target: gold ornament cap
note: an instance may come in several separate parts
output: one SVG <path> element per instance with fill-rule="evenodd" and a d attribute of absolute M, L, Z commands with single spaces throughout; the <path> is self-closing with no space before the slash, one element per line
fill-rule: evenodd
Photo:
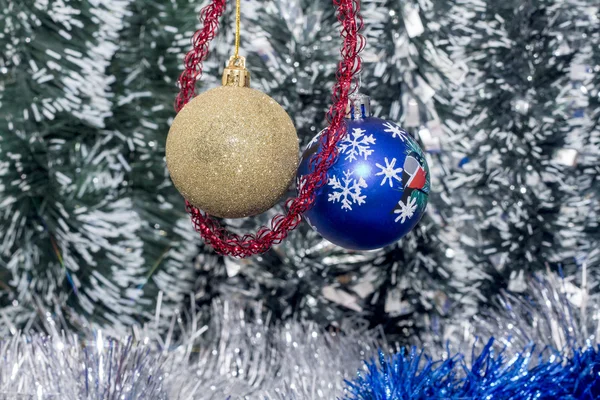
<path fill-rule="evenodd" d="M 348 104 L 346 111 L 346 118 L 353 120 L 360 120 L 365 119 L 371 116 L 371 110 L 370 97 L 363 94 L 358 93 L 350 96 Z"/>
<path fill-rule="evenodd" d="M 223 74 L 222 81 L 223 86 L 244 87 L 250 87 L 250 71 L 246 69 L 246 61 L 245 57 L 241 56 L 231 56 L 229 60 L 228 65 L 224 70 Z"/>

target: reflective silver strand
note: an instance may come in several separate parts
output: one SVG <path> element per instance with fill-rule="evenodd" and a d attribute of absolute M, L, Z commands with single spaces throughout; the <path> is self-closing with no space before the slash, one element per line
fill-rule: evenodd
<path fill-rule="evenodd" d="M 252 317 L 246 314 L 241 306 L 228 302 L 211 307 L 214 323 L 206 325 L 199 323 L 202 315 L 192 315 L 182 337 L 176 340 L 172 340 L 173 330 L 161 337 L 153 325 L 134 330 L 133 336 L 112 340 L 99 330 L 90 339 L 83 340 L 75 334 L 51 328 L 57 325 L 60 318 L 48 320 L 50 336 L 18 334 L 0 343 L 0 398 L 68 399 L 224 399 L 231 395 L 231 399 L 333 399 L 343 393 L 344 379 L 352 379 L 362 364 L 361 360 L 374 354 L 378 346 L 373 332 L 366 331 L 361 325 L 344 327 L 338 332 L 325 332 L 311 323 L 290 322 L 284 326 L 273 326 L 267 317 Z M 177 316 L 171 320 L 171 327 L 184 322 Z"/>

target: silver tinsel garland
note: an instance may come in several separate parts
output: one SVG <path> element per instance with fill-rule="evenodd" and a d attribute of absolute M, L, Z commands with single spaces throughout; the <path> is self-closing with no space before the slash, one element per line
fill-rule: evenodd
<path fill-rule="evenodd" d="M 540 352 L 549 351 L 569 358 L 574 351 L 596 347 L 600 342 L 600 295 L 598 291 L 598 280 L 589 267 L 600 254 L 600 249 L 596 249 L 579 257 L 579 271 L 575 274 L 566 276 L 550 270 L 521 279 L 519 291 L 504 291 L 498 296 L 491 299 L 491 305 L 469 319 L 462 321 L 457 319 L 438 326 L 433 325 L 429 334 L 418 343 L 435 359 L 446 359 L 454 354 L 463 354 L 468 362 L 486 346 L 490 338 L 494 338 L 495 351 L 501 351 L 507 358 L 518 357 L 527 348 L 533 346 Z"/>
<path fill-rule="evenodd" d="M 60 316 L 47 314 L 48 335 L 29 335 L 20 333 L 0 343 L 0 398 L 63 399 L 274 399 L 333 399 L 343 392 L 344 380 L 353 378 L 363 359 L 374 353 L 379 345 L 375 332 L 368 331 L 358 323 L 335 332 L 326 332 L 309 323 L 293 322 L 280 327 L 270 323 L 269 318 L 250 317 L 239 304 L 226 302 L 212 305 L 211 315 L 216 316 L 211 324 L 199 324 L 200 315 L 192 315 L 180 339 L 174 340 L 175 326 L 184 324 L 179 315 L 172 319 L 171 328 L 165 336 L 159 336 L 154 324 L 135 330 L 132 335 L 124 338 L 107 338 L 101 330 L 83 338 L 75 333 L 55 328 Z"/>
<path fill-rule="evenodd" d="M 361 321 L 326 332 L 310 322 L 295 321 L 282 326 L 271 322 L 269 315 L 263 314 L 263 304 L 248 305 L 234 300 L 214 303 L 207 313 L 212 316 L 210 323 L 202 323 L 203 314 L 175 315 L 170 321 L 171 328 L 164 337 L 159 334 L 160 309 L 154 322 L 133 331 L 132 336 L 108 339 L 101 330 L 84 337 L 57 327 L 64 316 L 46 313 L 46 335 L 18 333 L 0 343 L 0 399 L 300 399 L 305 400 L 342 398 L 347 392 L 347 381 L 353 380 L 364 367 L 364 361 L 376 359 L 379 348 L 385 350 L 391 347 L 376 330 L 368 330 Z M 506 360 L 524 359 L 531 369 L 540 361 L 548 369 L 554 363 L 598 346 L 600 299 L 593 291 L 597 284 L 594 278 L 588 278 L 587 266 L 584 262 L 579 276 L 560 277 L 550 272 L 529 280 L 524 294 L 505 293 L 494 308 L 470 321 L 462 322 L 464 336 L 447 337 L 443 346 L 436 333 L 420 345 L 431 358 L 423 357 L 414 368 L 415 375 L 426 364 L 437 360 L 464 359 L 467 366 L 483 352 L 489 353 L 491 337 L 498 353 Z M 453 328 L 461 324 L 456 321 L 447 327 Z"/>
<path fill-rule="evenodd" d="M 596 258 L 600 253 L 600 249 L 595 249 L 589 253 L 581 264 L 579 273 L 573 276 L 563 277 L 551 272 L 531 278 L 523 295 L 516 295 L 512 293 L 505 293 L 498 299 L 496 307 L 484 315 L 474 317 L 474 331 L 479 338 L 496 337 L 500 346 L 506 347 L 507 352 L 514 354 L 527 346 L 536 345 L 540 350 L 547 348 L 559 351 L 566 356 L 570 356 L 573 350 L 595 347 L 600 341 L 600 298 L 597 292 L 598 281 L 590 273 L 586 260 Z"/>

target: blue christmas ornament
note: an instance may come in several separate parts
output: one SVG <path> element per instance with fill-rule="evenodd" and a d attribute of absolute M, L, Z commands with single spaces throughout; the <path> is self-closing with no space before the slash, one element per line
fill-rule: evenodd
<path fill-rule="evenodd" d="M 426 208 L 430 186 L 429 170 L 423 152 L 415 140 L 396 124 L 370 116 L 370 105 L 368 96 L 358 95 L 352 98 L 346 121 L 347 127 L 346 137 L 338 144 L 339 156 L 337 162 L 328 170 L 328 183 L 318 190 L 314 207 L 304 215 L 309 224 L 324 238 L 342 247 L 357 250 L 370 250 L 380 248 L 395 242 L 412 230 L 422 217 Z M 312 156 L 320 150 L 321 131 L 310 143 L 303 156 L 298 172 L 298 186 L 302 186 L 304 177 L 310 173 L 309 162 Z"/>

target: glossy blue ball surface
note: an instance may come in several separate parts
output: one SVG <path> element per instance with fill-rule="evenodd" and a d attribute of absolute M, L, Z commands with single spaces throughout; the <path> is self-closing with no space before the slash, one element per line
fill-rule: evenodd
<path fill-rule="evenodd" d="M 319 189 L 314 207 L 304 215 L 309 224 L 324 238 L 342 247 L 355 250 L 372 250 L 394 243 L 413 229 L 422 217 L 426 207 L 430 185 L 429 169 L 423 153 L 417 142 L 396 124 L 372 117 L 361 120 L 347 120 L 347 135 L 338 145 L 339 155 L 337 161 L 328 172 L 328 184 Z M 309 160 L 320 148 L 321 132 L 313 139 L 304 153 L 298 172 L 298 185 L 302 186 L 304 177 L 310 173 Z"/>

